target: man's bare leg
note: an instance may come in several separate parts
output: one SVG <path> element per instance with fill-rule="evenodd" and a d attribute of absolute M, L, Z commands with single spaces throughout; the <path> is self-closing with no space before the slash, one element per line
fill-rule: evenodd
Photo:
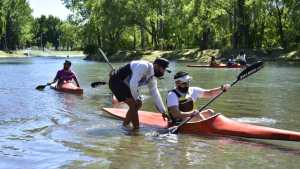
<path fill-rule="evenodd" d="M 139 124 L 138 111 L 139 107 L 136 106 L 136 101 L 131 98 L 129 98 L 124 101 L 129 107 L 129 108 L 123 123 L 123 126 L 127 127 L 130 123 L 131 121 L 133 126 L 134 129 L 138 129 L 139 128 Z"/>

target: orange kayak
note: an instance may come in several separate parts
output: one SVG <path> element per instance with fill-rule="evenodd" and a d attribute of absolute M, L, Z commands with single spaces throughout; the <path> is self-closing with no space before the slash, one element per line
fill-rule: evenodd
<path fill-rule="evenodd" d="M 83 89 L 80 88 L 75 85 L 76 84 L 70 83 L 65 83 L 59 86 L 51 86 L 51 88 L 57 91 L 66 93 L 79 94 L 83 94 Z"/>
<path fill-rule="evenodd" d="M 250 124 L 238 122 L 230 119 L 226 117 L 221 114 L 215 114 L 217 115 L 212 115 L 204 120 L 195 122 L 189 122 L 182 126 L 179 130 L 180 133 L 194 134 L 201 135 L 212 135 L 231 136 L 251 138 L 262 139 L 284 140 L 289 141 L 300 141 L 300 132 L 278 129 Z M 168 123 L 162 119 L 161 113 L 150 112 L 144 111 L 139 111 L 139 119 L 141 124 L 147 125 L 159 128 L 168 128 Z M 103 108 L 104 111 L 113 116 L 119 119 L 124 119 L 126 115 L 127 109 L 113 108 Z"/>
<path fill-rule="evenodd" d="M 207 68 L 239 68 L 243 67 L 243 66 L 239 64 L 235 64 L 228 66 L 230 65 L 223 64 L 219 64 L 217 65 L 187 65 L 187 67 L 192 67 Z"/>

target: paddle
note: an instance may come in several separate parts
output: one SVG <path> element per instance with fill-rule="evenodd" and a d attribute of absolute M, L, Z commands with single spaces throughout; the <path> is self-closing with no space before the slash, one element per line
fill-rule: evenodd
<path fill-rule="evenodd" d="M 110 62 L 109 61 L 107 57 L 104 52 L 103 52 L 101 48 L 98 48 L 98 51 L 101 53 L 105 60 L 108 65 L 110 66 L 111 70 L 114 70 L 114 68 Z"/>
<path fill-rule="evenodd" d="M 52 84 L 47 84 L 45 85 L 40 85 L 36 87 L 37 90 L 41 90 L 45 89 L 45 87 L 50 85 Z"/>
<path fill-rule="evenodd" d="M 97 54 L 98 53 L 100 53 L 103 57 L 108 65 L 109 65 L 112 70 L 114 70 L 114 68 L 110 62 L 109 61 L 107 57 L 104 52 L 103 52 L 101 48 L 98 48 Z M 107 83 L 108 82 L 99 81 L 97 82 L 93 82 L 91 83 L 91 87 L 95 88 L 96 87 L 100 85 L 106 85 Z"/>
<path fill-rule="evenodd" d="M 259 61 L 251 65 L 245 69 L 238 75 L 236 80 L 231 84 L 231 87 L 235 85 L 235 84 L 241 80 L 245 79 L 246 78 L 260 70 L 262 67 L 263 69 L 263 62 L 261 61 Z M 168 132 L 173 134 L 177 132 L 179 128 L 188 122 L 196 115 L 200 112 L 202 111 L 211 103 L 223 94 L 226 91 L 223 91 L 209 101 L 208 103 L 203 106 L 197 111 L 191 114 L 191 116 L 186 119 L 179 124 L 179 125 L 169 128 L 168 127 Z"/>
<path fill-rule="evenodd" d="M 91 87 L 95 88 L 96 87 L 100 85 L 105 85 L 108 83 L 103 81 L 99 81 L 97 82 L 93 82 L 91 83 Z"/>

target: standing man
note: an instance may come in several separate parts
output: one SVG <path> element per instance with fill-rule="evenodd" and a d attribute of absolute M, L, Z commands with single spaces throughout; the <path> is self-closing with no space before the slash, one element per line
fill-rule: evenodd
<path fill-rule="evenodd" d="M 180 71 L 175 74 L 174 78 L 175 84 L 175 88 L 169 91 L 167 97 L 167 101 L 168 113 L 171 119 L 172 125 L 175 125 L 180 122 L 191 116 L 192 113 L 198 110 L 195 110 L 195 102 L 200 98 L 210 98 L 214 97 L 223 91 L 227 91 L 230 87 L 230 84 L 225 84 L 220 87 L 215 88 L 211 89 L 203 89 L 199 87 L 190 87 L 190 83 L 192 78 L 187 72 Z M 212 109 L 208 109 L 198 113 L 192 120 L 192 121 L 196 121 L 203 120 L 207 116 L 209 117 L 214 112 Z"/>
<path fill-rule="evenodd" d="M 160 95 L 159 91 L 157 87 L 157 78 L 163 77 L 166 70 L 169 72 L 171 71 L 167 70 L 169 65 L 169 61 L 163 58 L 158 58 L 152 63 L 142 60 L 132 61 L 116 70 L 111 73 L 109 81 L 109 87 L 114 95 L 118 100 L 126 103 L 130 107 L 123 122 L 123 126 L 129 127 L 131 121 L 134 129 L 139 129 L 139 124 L 138 111 L 142 105 L 142 100 L 138 88 L 144 85 L 148 85 L 149 90 L 154 100 L 157 110 L 165 116 L 166 111 Z"/>

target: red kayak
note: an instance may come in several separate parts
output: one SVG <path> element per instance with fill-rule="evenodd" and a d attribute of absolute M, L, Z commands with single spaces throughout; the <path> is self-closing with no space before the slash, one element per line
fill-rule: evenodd
<path fill-rule="evenodd" d="M 201 121 L 187 123 L 178 129 L 180 133 L 194 134 L 203 135 L 213 135 L 232 136 L 262 139 L 284 140 L 291 141 L 300 141 L 300 132 L 284 130 L 261 126 L 254 125 L 245 123 L 237 122 L 226 117 L 221 114 L 215 114 L 217 115 L 212 115 Z M 168 128 L 168 123 L 162 119 L 161 114 L 152 112 L 143 111 L 139 111 L 139 117 L 140 123 L 147 125 L 160 128 Z M 104 111 L 111 115 L 120 119 L 124 119 L 126 115 L 127 109 L 113 108 L 103 108 Z"/>
<path fill-rule="evenodd" d="M 80 88 L 75 85 L 76 84 L 70 83 L 65 83 L 59 86 L 51 86 L 51 88 L 57 91 L 66 93 L 79 94 L 83 94 L 83 89 Z"/>
<path fill-rule="evenodd" d="M 187 67 L 192 67 L 207 68 L 242 68 L 243 66 L 239 64 L 233 64 L 229 66 L 230 65 L 223 64 L 220 64 L 216 65 L 187 65 Z"/>

